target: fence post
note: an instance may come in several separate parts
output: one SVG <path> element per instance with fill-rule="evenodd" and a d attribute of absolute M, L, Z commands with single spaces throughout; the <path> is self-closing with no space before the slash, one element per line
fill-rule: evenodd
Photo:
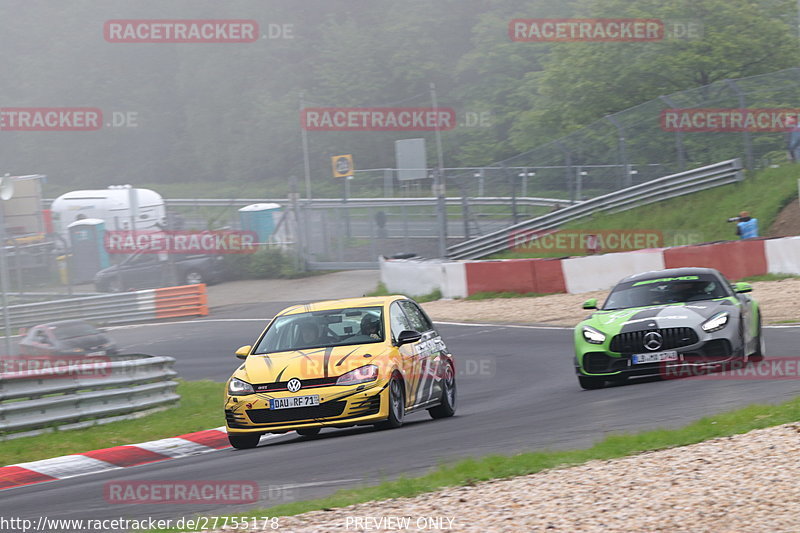
<path fill-rule="evenodd" d="M 625 133 L 621 124 L 611 115 L 606 115 L 604 118 L 617 128 L 618 138 L 618 151 L 620 164 L 622 168 L 621 183 L 621 188 L 625 188 L 630 187 L 632 183 L 631 178 L 630 166 L 627 155 Z"/>
<path fill-rule="evenodd" d="M 678 170 L 682 173 L 686 168 L 686 158 L 685 147 L 683 141 L 683 133 L 680 128 L 676 128 L 675 135 L 676 150 L 678 159 Z M 671 99 L 667 96 L 660 96 L 658 97 L 668 106 L 673 109 L 677 107 Z"/>
<path fill-rule="evenodd" d="M 743 145 L 745 153 L 745 165 L 748 170 L 753 170 L 753 154 L 752 141 L 749 132 L 745 130 L 742 133 Z M 746 106 L 745 96 L 734 80 L 727 79 L 723 81 L 737 96 L 740 109 L 744 109 Z"/>

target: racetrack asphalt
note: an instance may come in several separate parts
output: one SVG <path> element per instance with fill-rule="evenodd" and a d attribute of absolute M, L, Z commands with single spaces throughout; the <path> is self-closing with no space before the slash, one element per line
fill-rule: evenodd
<path fill-rule="evenodd" d="M 263 439 L 258 449 L 237 451 L 230 449 L 175 460 L 6 490 L 0 499 L 0 516 L 36 518 L 44 516 L 65 518 L 176 517 L 227 514 L 253 506 L 149 504 L 135 505 L 110 504 L 103 498 L 105 484 L 112 481 L 207 480 L 257 481 L 260 489 L 259 507 L 324 496 L 340 488 L 374 483 L 402 475 L 418 475 L 443 462 L 487 454 L 588 446 L 610 433 L 630 432 L 661 427 L 678 427 L 702 417 L 753 403 L 776 403 L 796 396 L 800 390 L 798 380 L 765 381 L 685 380 L 654 381 L 611 387 L 597 391 L 581 391 L 572 370 L 572 341 L 569 329 L 439 324 L 440 332 L 457 358 L 459 406 L 454 418 L 434 421 L 424 412 L 412 415 L 403 428 L 379 432 L 370 427 L 323 431 L 318 438 L 304 439 L 291 434 Z M 184 378 L 224 381 L 238 364 L 232 353 L 240 345 L 250 343 L 283 302 L 242 305 L 219 310 L 213 317 L 184 322 L 143 325 L 116 329 L 111 333 L 126 350 L 176 357 L 178 373 Z M 795 328 L 768 328 L 765 333 L 769 356 L 799 356 Z"/>

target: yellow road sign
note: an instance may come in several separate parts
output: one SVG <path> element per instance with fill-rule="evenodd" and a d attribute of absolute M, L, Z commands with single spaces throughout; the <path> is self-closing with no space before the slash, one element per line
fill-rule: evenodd
<path fill-rule="evenodd" d="M 331 157 L 332 162 L 333 176 L 335 178 L 341 178 L 353 176 L 354 172 L 353 158 L 351 154 L 341 155 Z"/>

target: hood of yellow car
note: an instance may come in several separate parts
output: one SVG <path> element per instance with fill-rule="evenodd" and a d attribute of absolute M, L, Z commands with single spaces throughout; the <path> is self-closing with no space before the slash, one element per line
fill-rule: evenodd
<path fill-rule="evenodd" d="M 247 357 L 243 366 L 247 376 L 242 378 L 253 384 L 285 382 L 293 378 L 304 379 L 333 378 L 342 375 L 356 368 L 370 364 L 381 364 L 377 359 L 387 351 L 386 343 L 368 344 L 332 347 L 274 353 L 266 355 L 252 355 Z"/>

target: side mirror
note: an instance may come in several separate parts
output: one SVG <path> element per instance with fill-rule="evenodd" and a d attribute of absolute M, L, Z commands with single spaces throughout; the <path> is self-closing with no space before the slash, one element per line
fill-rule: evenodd
<path fill-rule="evenodd" d="M 245 359 L 248 357 L 250 350 L 251 352 L 252 346 L 250 345 L 244 345 L 246 346 L 242 346 L 236 350 L 235 355 L 237 358 L 241 359 Z"/>
<path fill-rule="evenodd" d="M 422 334 L 416 331 L 410 330 L 403 330 L 398 336 L 396 344 L 399 346 L 406 344 L 418 342 L 421 338 Z"/>
<path fill-rule="evenodd" d="M 745 282 L 738 282 L 733 285 L 734 292 L 739 293 L 747 293 L 752 291 L 752 287 L 749 283 Z"/>
<path fill-rule="evenodd" d="M 592 298 L 585 301 L 582 306 L 583 309 L 597 309 L 597 300 L 596 298 Z"/>

